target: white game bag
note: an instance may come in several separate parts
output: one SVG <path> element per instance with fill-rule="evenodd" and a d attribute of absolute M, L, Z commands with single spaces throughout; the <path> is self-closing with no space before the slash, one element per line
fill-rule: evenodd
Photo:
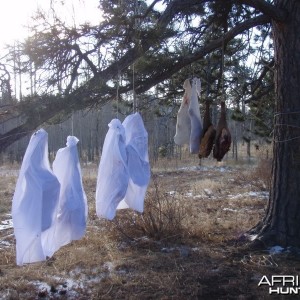
<path fill-rule="evenodd" d="M 189 113 L 189 109 L 191 97 L 192 87 L 191 87 L 189 79 L 186 79 L 183 86 L 185 90 L 181 105 L 178 112 L 177 117 L 176 129 L 176 133 L 174 137 L 174 142 L 178 145 L 190 144 L 191 126 L 191 122 Z"/>
<path fill-rule="evenodd" d="M 135 113 L 126 117 L 123 123 L 126 135 L 126 144 L 129 179 L 128 188 L 125 197 L 118 207 L 118 209 L 130 208 L 139 212 L 143 212 L 144 206 L 144 200 L 146 192 L 150 179 L 150 168 L 148 152 L 148 134 L 145 128 L 141 115 L 139 113 Z"/>
<path fill-rule="evenodd" d="M 45 260 L 46 256 L 42 244 L 42 236 L 47 229 L 50 228 L 56 215 L 56 210 L 58 202 L 60 189 L 60 185 L 56 177 L 51 170 L 48 157 L 48 135 L 45 130 L 41 129 L 32 135 L 24 157 L 17 182 L 12 204 L 12 213 L 14 232 L 16 239 L 16 259 L 17 265 L 22 265 L 25 263 L 31 263 Z"/>
<path fill-rule="evenodd" d="M 96 194 L 96 212 L 99 218 L 105 218 L 111 221 L 115 216 L 117 207 L 120 202 L 125 196 L 127 191 L 129 178 L 127 163 L 127 156 L 125 142 L 125 131 L 123 126 L 118 119 L 113 119 L 109 124 L 109 129 L 105 138 L 100 162 L 98 172 Z"/>
<path fill-rule="evenodd" d="M 74 136 L 68 136 L 67 139 L 66 147 L 58 150 L 56 157 L 53 163 L 53 172 L 57 177 L 61 185 L 59 199 L 57 214 L 53 225 L 44 233 L 42 242 L 46 255 L 50 257 L 61 247 L 69 243 L 74 240 L 80 240 L 85 234 L 88 211 L 87 200 L 82 183 L 82 178 L 80 164 L 78 155 L 77 144 L 79 140 Z"/>
<path fill-rule="evenodd" d="M 198 98 L 200 94 L 201 88 L 201 84 L 200 79 L 196 78 L 193 78 L 192 82 L 192 86 L 191 99 L 189 107 L 188 112 L 190 119 L 191 124 L 190 143 L 190 153 L 194 154 L 198 154 L 200 149 L 200 144 L 202 133 L 202 122 L 201 118 L 199 105 Z"/>

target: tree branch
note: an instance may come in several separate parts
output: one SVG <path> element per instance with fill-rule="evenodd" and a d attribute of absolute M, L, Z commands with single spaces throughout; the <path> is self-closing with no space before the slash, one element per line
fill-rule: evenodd
<path fill-rule="evenodd" d="M 72 71 L 70 81 L 65 90 L 65 95 L 69 94 L 69 93 L 71 90 L 75 81 L 76 81 L 77 75 L 78 70 L 82 60 L 80 57 L 77 62 L 75 64 Z"/>
<path fill-rule="evenodd" d="M 264 0 L 237 0 L 237 2 L 241 4 L 245 4 L 252 7 L 256 9 L 262 13 L 270 17 L 274 20 L 277 21 L 282 22 L 286 21 L 288 16 L 286 11 L 280 9 Z"/>
<path fill-rule="evenodd" d="M 222 47 L 223 42 L 223 38 L 225 43 L 227 43 L 235 37 L 240 34 L 246 30 L 256 26 L 266 24 L 272 20 L 268 16 L 260 15 L 260 16 L 250 19 L 244 22 L 237 25 L 232 29 L 227 32 L 223 37 L 213 41 L 201 48 L 194 53 L 188 56 L 182 57 L 178 62 L 173 64 L 166 72 L 159 74 L 144 82 L 140 84 L 136 83 L 137 87 L 135 92 L 140 93 L 145 92 L 153 86 L 166 79 L 177 72 L 184 67 L 196 61 L 202 59 L 206 55 L 211 52 L 217 49 Z"/>
<path fill-rule="evenodd" d="M 265 63 L 260 75 L 257 79 L 257 80 L 252 83 L 251 86 L 252 84 L 251 91 L 253 95 L 260 87 L 261 87 L 263 78 L 264 78 L 269 71 L 273 71 L 273 69 L 275 62 L 273 58 L 270 62 Z"/>
<path fill-rule="evenodd" d="M 263 97 L 269 94 L 270 94 L 270 92 L 274 91 L 274 89 L 275 85 L 273 84 L 270 85 L 266 87 L 264 87 L 260 86 L 260 88 L 256 90 L 256 95 L 253 95 L 249 98 L 244 101 L 246 105 L 247 104 L 251 102 L 260 100 Z"/>
<path fill-rule="evenodd" d="M 98 72 L 96 67 L 88 57 L 87 53 L 83 53 L 80 48 L 77 44 L 74 44 L 73 47 L 73 49 L 77 52 L 79 57 L 80 57 L 80 60 L 85 60 L 89 66 L 92 71 L 94 75 L 94 77 L 97 73 Z"/>
<path fill-rule="evenodd" d="M 105 70 L 102 71 L 107 74 L 103 74 L 105 77 L 108 74 L 114 74 L 112 75 L 116 76 L 120 70 L 126 69 L 146 52 L 147 52 L 154 43 L 153 38 L 149 38 L 152 36 L 160 37 L 155 40 L 155 42 L 159 42 L 163 39 L 162 34 L 171 22 L 175 15 L 185 9 L 193 5 L 199 5 L 210 0 L 201 0 L 203 1 L 195 0 L 184 0 L 186 1 L 179 0 L 175 0 L 170 2 L 166 9 L 158 20 L 156 26 L 149 32 L 140 39 L 140 42 L 131 49 L 128 50 L 117 62 L 113 63 Z M 102 78 L 102 75 L 98 76 Z M 107 77 L 109 79 L 112 77 Z"/>

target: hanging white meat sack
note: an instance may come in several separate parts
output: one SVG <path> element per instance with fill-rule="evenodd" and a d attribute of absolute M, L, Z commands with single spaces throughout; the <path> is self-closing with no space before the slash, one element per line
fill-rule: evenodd
<path fill-rule="evenodd" d="M 188 112 L 190 119 L 191 124 L 190 145 L 190 153 L 195 154 L 199 152 L 200 147 L 200 143 L 202 132 L 202 123 L 200 114 L 200 110 L 199 106 L 198 97 L 200 94 L 201 88 L 201 84 L 200 79 L 196 78 L 193 78 L 192 85 L 191 99 L 189 107 Z"/>
<path fill-rule="evenodd" d="M 42 128 L 32 135 L 28 146 L 25 153 L 17 182 L 12 204 L 12 215 L 14 228 L 14 232 L 16 239 L 16 261 L 19 266 L 25 263 L 31 263 L 45 260 L 46 256 L 41 242 L 43 233 L 51 226 L 55 217 L 60 189 L 60 185 L 56 177 L 51 170 L 48 158 L 48 134 Z"/>
<path fill-rule="evenodd" d="M 77 147 L 78 139 L 74 136 L 68 136 L 67 139 L 66 147 L 58 150 L 56 157 L 53 163 L 53 172 L 59 181 L 61 186 L 60 190 L 59 201 L 56 218 L 52 226 L 47 230 L 43 236 L 42 242 L 44 250 L 47 256 L 51 257 L 59 248 L 69 243 L 73 240 L 79 240 L 85 235 L 87 216 L 88 212 L 86 195 L 83 188 L 81 170 L 79 160 Z"/>
<path fill-rule="evenodd" d="M 113 119 L 109 124 L 109 129 L 105 138 L 100 162 L 98 172 L 96 194 L 96 212 L 98 216 L 111 220 L 115 217 L 117 207 L 120 202 L 125 196 L 127 190 L 129 177 L 127 166 L 127 157 L 125 145 L 125 131 L 123 126 L 118 119 Z"/>
<path fill-rule="evenodd" d="M 190 117 L 188 112 L 190 103 L 192 87 L 191 87 L 189 79 L 186 79 L 183 86 L 185 90 L 181 105 L 178 112 L 177 117 L 176 129 L 176 133 L 174 137 L 174 142 L 178 145 L 190 144 L 191 124 Z"/>
<path fill-rule="evenodd" d="M 143 212 L 145 195 L 150 179 L 150 168 L 148 152 L 148 134 L 146 130 L 141 116 L 139 113 L 135 113 L 126 117 L 123 124 L 126 134 L 127 165 L 128 166 L 129 180 L 128 188 L 124 200 L 119 204 L 118 209 L 130 208 L 139 212 Z"/>

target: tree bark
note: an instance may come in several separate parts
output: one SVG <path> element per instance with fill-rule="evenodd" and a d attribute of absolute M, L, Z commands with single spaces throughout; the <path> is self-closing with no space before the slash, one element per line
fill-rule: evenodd
<path fill-rule="evenodd" d="M 273 31 L 275 47 L 275 79 L 276 107 L 274 135 L 273 156 L 272 178 L 269 201 L 265 218 L 256 228 L 258 235 L 258 240 L 263 241 L 264 245 L 278 244 L 284 246 L 291 246 L 300 247 L 300 50 L 300 37 L 299 33 L 300 23 L 300 2 L 297 0 L 276 0 L 275 6 L 288 11 L 288 21 L 284 23 L 273 21 Z"/>

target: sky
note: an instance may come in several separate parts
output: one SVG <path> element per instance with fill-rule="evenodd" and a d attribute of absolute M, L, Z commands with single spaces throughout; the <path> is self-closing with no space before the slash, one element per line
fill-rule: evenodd
<path fill-rule="evenodd" d="M 22 40 L 30 34 L 27 27 L 30 23 L 35 11 L 39 8 L 47 12 L 50 10 L 50 0 L 0 0 L 0 49 L 4 48 L 5 44 L 13 44 L 14 40 Z M 64 19 L 72 25 L 75 21 L 77 25 L 88 21 L 92 24 L 97 24 L 101 19 L 101 15 L 99 18 L 100 10 L 97 8 L 100 0 L 52 0 L 55 3 L 57 10 Z"/>

